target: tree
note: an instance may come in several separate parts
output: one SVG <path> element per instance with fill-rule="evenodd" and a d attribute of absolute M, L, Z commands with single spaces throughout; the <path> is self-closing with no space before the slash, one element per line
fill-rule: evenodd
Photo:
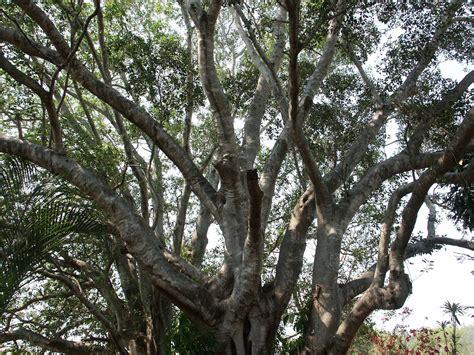
<path fill-rule="evenodd" d="M 377 309 L 400 309 L 412 288 L 404 267 L 404 259 L 448 245 L 474 250 L 472 241 L 436 236 L 434 217 L 428 223 L 428 238 L 414 238 L 413 231 L 419 209 L 425 202 L 433 212 L 446 193 L 441 187 L 433 194 L 433 186 L 472 184 L 474 163 L 458 164 L 473 151 L 474 115 L 468 97 L 474 71 L 458 82 L 442 78 L 437 65 L 441 59 L 468 61 L 472 44 L 467 4 L 457 1 L 440 4 L 373 4 L 349 0 L 261 2 L 218 1 L 138 2 L 127 0 L 109 2 L 57 1 L 53 4 L 18 0 L 1 6 L 0 46 L 2 133 L 0 137 L 0 152 L 22 158 L 66 180 L 105 217 L 106 232 L 103 237 L 70 234 L 73 238 L 39 262 L 31 296 L 11 301 L 0 335 L 0 342 L 21 340 L 52 351 L 87 352 L 107 349 L 127 353 L 165 353 L 196 335 L 195 347 L 218 353 L 257 354 L 292 344 L 292 351 L 306 353 L 345 353 L 365 318 Z M 386 45 L 383 65 L 368 71 L 367 59 L 381 48 L 383 29 L 398 29 L 401 34 Z M 384 149 L 389 122 L 397 128 L 397 148 L 387 154 Z M 224 247 L 206 251 L 210 230 L 214 231 Z M 282 324 L 296 328 L 299 336 L 294 342 L 287 339 Z M 304 256 L 308 239 L 316 244 L 313 261 Z"/>
<path fill-rule="evenodd" d="M 453 303 L 446 301 L 442 307 L 444 313 L 448 314 L 450 318 L 450 322 L 453 328 L 451 339 L 452 354 L 457 354 L 458 344 L 458 337 L 456 333 L 457 325 L 460 325 L 460 322 L 458 318 L 459 315 L 463 315 L 465 313 L 466 307 L 458 303 L 454 302 Z"/>

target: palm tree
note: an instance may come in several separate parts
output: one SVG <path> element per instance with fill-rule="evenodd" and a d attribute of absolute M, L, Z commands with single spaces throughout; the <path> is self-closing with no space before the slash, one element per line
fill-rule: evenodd
<path fill-rule="evenodd" d="M 3 156 L 0 160 L 0 315 L 11 300 L 16 291 L 28 280 L 35 268 L 53 252 L 59 250 L 66 240 L 80 233 L 92 234 L 96 235 L 104 232 L 104 225 L 100 222 L 100 217 L 92 206 L 68 185 L 56 178 L 46 174 L 31 164 L 20 159 Z"/>
<path fill-rule="evenodd" d="M 467 308 L 459 303 L 446 301 L 443 305 L 442 308 L 445 314 L 448 314 L 450 317 L 450 321 L 453 327 L 453 332 L 451 337 L 452 343 L 452 354 L 457 354 L 458 337 L 456 336 L 457 325 L 460 325 L 460 320 L 459 322 L 458 316 L 464 314 Z"/>

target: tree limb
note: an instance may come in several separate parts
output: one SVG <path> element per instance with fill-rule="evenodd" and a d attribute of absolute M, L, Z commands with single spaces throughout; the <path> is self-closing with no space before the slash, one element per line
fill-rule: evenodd
<path fill-rule="evenodd" d="M 192 316 L 203 322 L 213 323 L 212 308 L 214 308 L 212 298 L 207 292 L 203 285 L 199 283 L 200 278 L 195 277 L 201 274 L 190 265 L 163 249 L 146 222 L 136 214 L 128 203 L 94 175 L 90 170 L 85 169 L 70 158 L 53 152 L 39 146 L 0 135 L 0 151 L 25 158 L 53 173 L 60 175 L 93 199 L 101 210 L 110 216 L 112 222 L 119 231 L 122 239 L 127 243 L 127 248 L 144 269 L 148 271 L 154 284 L 167 295 L 174 302 L 179 305 Z M 203 296 L 197 298 L 197 294 Z"/>
<path fill-rule="evenodd" d="M 55 338 L 47 338 L 38 333 L 32 331 L 24 328 L 19 328 L 15 330 L 0 333 L 0 343 L 3 343 L 11 341 L 23 340 L 47 350 L 55 352 L 75 354 L 87 354 L 106 351 L 106 349 L 97 345 L 88 344 L 84 342 L 67 340 Z"/>
<path fill-rule="evenodd" d="M 2 51 L 0 51 L 0 68 L 4 69 L 8 74 L 18 82 L 32 90 L 36 94 L 37 94 L 47 111 L 51 127 L 54 144 L 54 149 L 63 154 L 64 149 L 60 124 L 57 110 L 52 99 L 51 93 L 42 88 L 40 84 L 35 81 L 19 70 L 4 57 Z"/>
<path fill-rule="evenodd" d="M 116 90 L 100 81 L 79 62 L 73 59 L 67 69 L 68 69 L 72 77 L 93 94 L 108 104 L 145 132 L 178 168 L 189 183 L 193 191 L 212 213 L 216 220 L 220 220 L 220 215 L 218 207 L 220 203 L 215 190 L 203 176 L 199 170 L 186 153 L 164 129 L 161 124 L 152 117 L 143 109 L 131 101 L 124 97 Z M 57 65 L 61 64 L 64 59 L 55 51 L 39 45 L 40 44 L 32 44 L 31 40 L 27 39 L 20 33 L 16 31 L 0 27 L 0 39 L 6 41 L 28 54 L 48 60 Z"/>

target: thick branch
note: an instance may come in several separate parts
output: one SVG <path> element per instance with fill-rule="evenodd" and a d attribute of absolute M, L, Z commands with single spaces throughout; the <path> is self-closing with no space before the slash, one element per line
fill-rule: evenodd
<path fill-rule="evenodd" d="M 183 237 L 185 224 L 186 220 L 186 214 L 188 206 L 190 196 L 191 192 L 190 186 L 184 183 L 182 195 L 179 202 L 175 225 L 173 232 L 173 250 L 175 254 L 180 255 L 181 251 Z"/>
<path fill-rule="evenodd" d="M 68 69 L 72 77 L 93 94 L 111 106 L 131 122 L 136 125 L 151 138 L 154 142 L 178 168 L 189 183 L 193 191 L 206 206 L 217 220 L 220 220 L 218 209 L 219 202 L 216 191 L 202 175 L 199 170 L 186 153 L 179 145 L 164 129 L 161 124 L 152 117 L 143 109 L 131 101 L 124 97 L 116 90 L 100 81 L 79 62 L 73 59 L 67 69 Z M 28 54 L 46 59 L 58 65 L 65 61 L 58 53 L 54 51 L 36 44 L 32 45 L 32 42 L 24 37 L 21 33 L 8 29 L 0 28 L 0 39 L 12 44 L 16 47 Z"/>
<path fill-rule="evenodd" d="M 194 2 L 190 8 L 190 14 L 198 30 L 199 36 L 199 71 L 202 84 L 214 115 L 217 121 L 219 135 L 219 139 L 222 145 L 222 154 L 236 157 L 236 140 L 231 111 L 230 103 L 225 94 L 221 83 L 218 77 L 214 60 L 214 35 L 215 21 L 219 13 L 220 6 L 217 5 L 218 1 L 214 1 L 213 13 L 208 13 L 203 10 Z"/>
<path fill-rule="evenodd" d="M 431 61 L 439 45 L 440 40 L 452 21 L 454 14 L 463 2 L 459 0 L 450 4 L 447 12 L 439 23 L 436 31 L 428 44 L 420 51 L 421 55 L 420 59 L 410 72 L 406 79 L 384 104 L 381 108 L 377 109 L 373 116 L 359 136 L 353 143 L 336 169 L 324 178 L 328 181 L 329 191 L 335 191 L 350 175 L 365 154 L 369 145 L 375 138 L 377 133 L 384 124 L 397 105 L 401 105 L 413 92 L 417 81 L 422 72 L 424 71 Z"/>
<path fill-rule="evenodd" d="M 20 328 L 16 330 L 0 333 L 0 343 L 5 343 L 5 342 L 21 340 L 26 341 L 43 349 L 55 352 L 75 354 L 88 354 L 106 351 L 107 350 L 99 346 L 77 341 L 73 341 L 55 338 L 50 339 L 45 337 L 40 334 L 24 328 Z"/>
<path fill-rule="evenodd" d="M 340 29 L 343 19 L 343 15 L 339 15 L 331 20 L 329 23 L 328 33 L 325 46 L 312 74 L 305 85 L 302 94 L 300 115 L 305 118 L 312 106 L 314 97 L 317 93 L 323 81 L 327 75 L 336 50 L 336 45 L 338 41 Z M 341 1 L 338 7 L 343 5 L 344 1 Z"/>
<path fill-rule="evenodd" d="M 399 203 L 404 196 L 412 192 L 414 186 L 414 182 L 412 182 L 396 189 L 391 195 L 385 214 L 380 238 L 379 242 L 377 264 L 374 276 L 373 284 L 377 287 L 383 287 L 389 263 L 389 257 L 388 250 L 390 242 L 390 235 L 392 231 L 394 220 L 395 220 L 396 212 Z"/>
<path fill-rule="evenodd" d="M 383 107 L 376 110 L 359 135 L 346 152 L 343 158 L 333 171 L 326 175 L 325 178 L 329 191 L 334 192 L 350 177 L 353 171 L 365 154 L 370 144 L 376 137 L 380 129 L 386 122 L 390 114 L 393 110 L 393 107 L 389 105 L 384 105 Z"/>
<path fill-rule="evenodd" d="M 249 196 L 249 221 L 248 234 L 243 248 L 242 265 L 240 276 L 234 289 L 237 303 L 248 305 L 254 301 L 260 286 L 260 277 L 262 264 L 263 248 L 263 235 L 261 227 L 261 210 L 263 193 L 260 188 L 258 182 L 257 170 L 249 170 L 247 173 L 247 181 Z"/>
<path fill-rule="evenodd" d="M 243 168 L 247 170 L 253 168 L 254 163 L 260 144 L 260 127 L 265 110 L 265 106 L 270 96 L 271 90 L 274 86 L 271 81 L 262 69 L 257 65 L 260 70 L 260 76 L 258 80 L 256 90 L 249 108 L 244 127 L 244 136 L 242 144 L 243 155 L 245 159 L 243 163 Z M 286 17 L 286 10 L 280 5 L 274 30 L 275 43 L 273 47 L 271 58 L 269 59 L 268 68 L 271 68 L 273 74 L 279 67 L 283 58 L 283 52 L 285 41 L 285 36 L 283 32 L 284 26 L 283 22 Z M 239 32 L 251 54 L 253 53 L 251 43 L 246 42 L 247 36 L 237 22 Z M 283 96 L 281 87 L 277 93 L 279 100 L 286 101 L 282 106 L 287 107 L 286 99 Z M 254 64 L 258 64 L 258 58 L 253 60 Z"/>
<path fill-rule="evenodd" d="M 338 329 L 335 344 L 336 352 L 346 352 L 357 330 L 368 315 L 375 309 L 397 309 L 403 305 L 411 289 L 411 284 L 408 276 L 404 272 L 404 264 L 406 249 L 416 221 L 418 211 L 424 201 L 428 191 L 438 176 L 452 168 L 458 161 L 462 155 L 463 151 L 474 135 L 474 109 L 471 109 L 462 123 L 449 147 L 438 160 L 436 165 L 421 175 L 419 179 L 414 182 L 411 197 L 402 213 L 402 219 L 397 237 L 392 245 L 388 264 L 390 271 L 389 283 L 383 287 L 372 284 L 362 298 L 358 300 L 347 317 Z"/>
<path fill-rule="evenodd" d="M 338 33 L 339 31 L 338 27 L 343 19 L 342 16 L 338 16 L 331 21 L 331 24 L 323 52 L 316 65 L 315 70 L 312 75 L 308 80 L 303 90 L 303 98 L 300 104 L 298 122 L 303 127 L 305 118 L 311 108 L 313 99 L 327 74 L 335 52 L 335 46 L 339 37 Z M 263 227 L 265 227 L 267 222 L 272 201 L 276 180 L 282 164 L 292 143 L 291 131 L 289 125 L 289 120 L 288 120 L 274 145 L 270 155 L 265 164 L 263 173 L 261 177 L 260 184 L 264 193 L 264 198 L 262 212 Z M 286 114 L 282 112 L 283 117 Z"/>
<path fill-rule="evenodd" d="M 303 256 L 306 246 L 306 237 L 307 231 L 313 220 L 315 214 L 314 191 L 311 186 L 302 194 L 293 210 L 290 221 L 285 231 L 281 245 L 276 270 L 273 293 L 277 303 L 277 311 L 282 312 L 286 307 L 290 299 L 302 268 L 303 262 Z"/>
<path fill-rule="evenodd" d="M 441 246 L 450 245 L 470 250 L 474 250 L 474 242 L 466 239 L 456 239 L 444 237 L 436 237 L 434 238 L 426 238 L 407 245 L 405 256 L 405 260 L 424 254 L 430 254 Z M 370 267 L 370 268 L 355 279 L 348 282 L 346 284 L 340 285 L 341 293 L 341 301 L 343 305 L 347 304 L 357 296 L 361 294 L 367 290 L 373 282 L 374 278 L 376 263 Z"/>
<path fill-rule="evenodd" d="M 340 287 L 343 294 L 342 303 L 346 304 L 359 294 L 369 289 L 368 293 L 358 300 L 350 313 L 340 326 L 336 335 L 334 347 L 338 353 L 345 350 L 350 344 L 357 330 L 368 315 L 369 316 L 376 308 L 385 309 L 389 309 L 386 304 L 392 300 L 387 295 L 394 291 L 389 289 L 385 290 L 378 287 L 369 287 L 373 282 L 373 278 L 375 265 L 357 279 Z M 437 238 L 423 239 L 413 244 L 408 244 L 404 260 L 422 254 L 431 254 L 439 245 L 452 245 L 471 250 L 474 250 L 474 242 L 466 240 L 462 240 L 449 238 Z"/>
<path fill-rule="evenodd" d="M 275 37 L 276 39 L 271 58 L 267 57 L 264 50 L 260 45 L 251 27 L 251 24 L 243 13 L 240 6 L 237 3 L 234 7 L 234 17 L 237 25 L 237 29 L 241 37 L 245 44 L 253 64 L 257 67 L 263 78 L 269 83 L 271 83 L 281 107 L 285 107 L 286 104 L 282 87 L 276 72 L 281 61 L 284 47 L 283 22 L 286 17 L 286 11 L 283 6 L 279 5 L 279 12 L 275 29 Z M 246 33 L 242 26 L 241 21 L 245 24 L 247 31 Z"/>
<path fill-rule="evenodd" d="M 474 110 L 472 107 L 459 127 L 455 137 L 448 148 L 438 160 L 436 166 L 422 174 L 415 184 L 411 197 L 403 211 L 402 216 L 402 220 L 397 237 L 393 244 L 391 249 L 390 266 L 391 274 L 399 274 L 403 269 L 403 259 L 406 247 L 410 238 L 415 224 L 418 211 L 423 203 L 429 189 L 439 176 L 450 170 L 461 158 L 466 147 L 471 141 L 474 134 Z"/>
<path fill-rule="evenodd" d="M 447 245 L 454 246 L 474 251 L 474 241 L 469 240 L 465 239 L 456 239 L 444 237 L 436 237 L 432 238 L 423 239 L 407 246 L 405 256 L 406 259 L 413 257 L 420 254 L 430 254 L 435 250 L 437 246 Z"/>
<path fill-rule="evenodd" d="M 208 240 L 207 237 L 207 233 L 210 225 L 212 221 L 211 215 L 205 207 L 201 205 L 200 211 L 196 223 L 196 227 L 192 235 L 191 243 L 192 245 L 192 254 L 191 258 L 192 260 L 192 264 L 197 267 L 201 266 L 204 259 L 205 252 Z"/>
<path fill-rule="evenodd" d="M 295 144 L 299 151 L 315 192 L 318 216 L 324 220 L 328 218 L 332 210 L 332 198 L 324 181 L 318 166 L 313 156 L 303 132 L 302 127 L 305 114 L 299 110 L 298 103 L 298 56 L 300 49 L 300 45 L 298 37 L 299 21 L 299 2 L 294 2 L 292 6 L 287 2 L 289 17 L 289 37 L 290 43 L 289 74 L 289 117 Z M 336 42 L 331 45 L 333 50 Z M 319 86 L 316 83 L 311 86 Z M 312 96 L 309 98 L 312 103 Z M 326 69 L 330 65 L 328 63 Z"/>
<path fill-rule="evenodd" d="M 344 284 L 339 285 L 340 289 L 340 300 L 342 305 L 345 306 L 357 296 L 361 294 L 367 290 L 372 283 L 374 279 L 376 264 L 374 264 L 367 270 L 361 274 L 356 278 Z"/>
<path fill-rule="evenodd" d="M 188 312 L 191 317 L 204 322 L 212 322 L 212 299 L 203 286 L 198 283 L 201 278 L 195 279 L 200 273 L 190 265 L 162 249 L 153 232 L 145 221 L 133 212 L 133 208 L 128 203 L 94 175 L 90 170 L 85 169 L 70 158 L 57 154 L 42 147 L 0 135 L 0 151 L 6 153 L 23 157 L 53 173 L 58 174 L 76 186 L 93 199 L 101 210 L 111 217 L 111 221 L 120 233 L 121 237 L 127 244 L 127 248 L 145 270 L 149 273 L 154 284 L 161 290 L 175 303 Z"/>
<path fill-rule="evenodd" d="M 364 176 L 349 193 L 349 205 L 346 218 L 350 218 L 366 200 L 370 194 L 380 187 L 381 183 L 395 174 L 408 170 L 425 168 L 433 165 L 440 156 L 440 152 L 420 154 L 419 149 L 431 123 L 435 116 L 440 111 L 452 106 L 465 92 L 474 81 L 474 71 L 471 71 L 452 89 L 447 92 L 426 114 L 428 117 L 421 121 L 409 139 L 406 149 L 394 156 L 370 168 Z M 337 182 L 337 176 L 329 175 L 330 184 Z M 360 143 L 350 148 L 351 151 Z M 354 154 L 360 154 L 356 150 Z M 338 185 L 329 185 L 335 187 Z"/>
<path fill-rule="evenodd" d="M 246 233 L 244 192 L 242 188 L 240 173 L 240 163 L 234 127 L 234 118 L 231 113 L 231 106 L 218 77 L 214 57 L 214 38 L 215 22 L 219 14 L 221 2 L 213 1 L 209 8 L 209 12 L 204 11 L 197 2 L 191 3 L 189 12 L 198 30 L 199 40 L 199 53 L 198 62 L 201 82 L 217 124 L 220 156 L 215 166 L 221 178 L 222 188 L 225 199 L 225 203 L 222 210 L 222 220 L 216 218 L 222 230 L 225 239 L 226 247 L 236 268 L 242 263 L 242 249 Z"/>

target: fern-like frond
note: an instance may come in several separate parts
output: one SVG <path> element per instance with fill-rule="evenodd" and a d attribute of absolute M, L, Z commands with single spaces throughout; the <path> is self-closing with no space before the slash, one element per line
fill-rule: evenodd
<path fill-rule="evenodd" d="M 105 230 L 99 214 L 88 201 L 83 198 L 72 188 L 57 178 L 43 174 L 30 163 L 11 157 L 4 157 L 0 162 L 0 191 L 3 201 L 1 209 L 2 215 L 0 219 L 0 246 L 2 250 L 0 265 L 0 310 L 4 308 L 21 285 L 28 278 L 35 267 L 54 251 L 59 251 L 64 243 L 78 234 L 99 235 L 103 234 Z"/>

